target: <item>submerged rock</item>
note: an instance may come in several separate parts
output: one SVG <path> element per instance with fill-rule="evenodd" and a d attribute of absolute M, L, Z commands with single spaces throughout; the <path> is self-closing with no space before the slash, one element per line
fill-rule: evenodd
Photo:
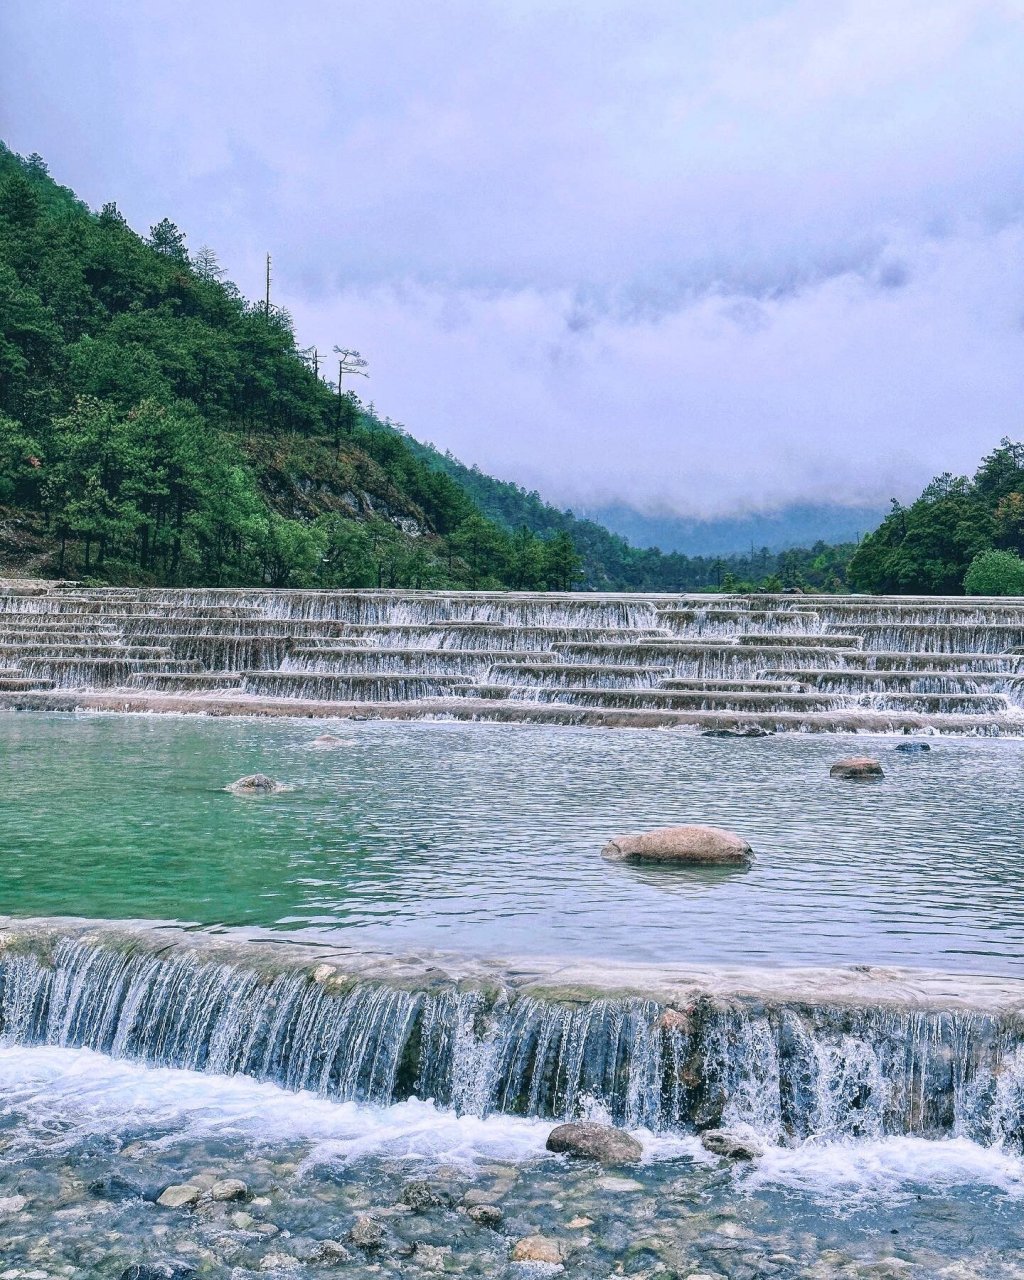
<path fill-rule="evenodd" d="M 700 1136 L 702 1145 L 707 1151 L 733 1159 L 748 1160 L 764 1155 L 764 1145 L 754 1136 L 725 1129 L 711 1129 L 703 1132 Z"/>
<path fill-rule="evenodd" d="M 482 1203 L 471 1205 L 467 1208 L 467 1216 L 477 1225 L 495 1228 L 503 1222 L 503 1212 L 497 1205 Z"/>
<path fill-rule="evenodd" d="M 643 1156 L 643 1147 L 639 1141 L 621 1130 L 608 1126 L 590 1122 L 574 1122 L 561 1125 L 552 1130 L 547 1139 L 546 1146 L 549 1151 L 568 1154 L 597 1160 L 607 1165 L 638 1162 Z"/>
<path fill-rule="evenodd" d="M 210 1196 L 215 1201 L 230 1201 L 244 1199 L 248 1194 L 248 1188 L 244 1181 L 234 1178 L 228 1178 L 215 1181 L 210 1189 Z"/>
<path fill-rule="evenodd" d="M 326 1239 L 317 1243 L 311 1255 L 311 1261 L 325 1265 L 342 1265 L 352 1260 L 352 1254 L 341 1242 L 331 1239 Z"/>
<path fill-rule="evenodd" d="M 344 739 L 330 733 L 324 733 L 313 740 L 311 745 L 316 748 L 328 749 L 344 745 Z"/>
<path fill-rule="evenodd" d="M 418 1180 L 407 1183 L 403 1188 L 399 1198 L 401 1202 L 416 1212 L 421 1213 L 430 1209 L 451 1205 L 451 1196 L 442 1188 L 437 1187 L 425 1180 Z"/>
<path fill-rule="evenodd" d="M 930 752 L 932 748 L 929 744 L 921 742 L 905 742 L 897 745 L 895 749 L 897 752 L 908 753 Z"/>
<path fill-rule="evenodd" d="M 512 1260 L 518 1262 L 534 1262 L 560 1265 L 563 1260 L 562 1249 L 558 1242 L 542 1235 L 531 1235 L 520 1239 L 514 1244 L 512 1252 Z"/>
<path fill-rule="evenodd" d="M 703 866 L 748 866 L 752 858 L 752 849 L 748 842 L 737 834 L 717 827 L 697 825 L 659 828 L 646 833 L 616 837 L 602 848 L 602 857 L 612 861 L 662 863 Z"/>
<path fill-rule="evenodd" d="M 192 1206 L 198 1201 L 200 1194 L 200 1188 L 192 1184 L 177 1184 L 169 1186 L 161 1193 L 156 1202 L 160 1206 L 170 1208 L 180 1208 Z"/>
<path fill-rule="evenodd" d="M 263 773 L 258 773 L 240 778 L 225 788 L 225 790 L 237 795 L 270 794 L 284 789 L 282 785 Z"/>
<path fill-rule="evenodd" d="M 367 1251 L 379 1249 L 383 1244 L 385 1237 L 384 1229 L 379 1223 L 369 1216 L 361 1215 L 356 1220 L 349 1233 L 348 1239 L 358 1247 Z"/>
<path fill-rule="evenodd" d="M 855 780 L 872 779 L 884 777 L 884 772 L 880 763 L 876 758 L 860 756 L 845 758 L 833 764 L 830 769 L 830 778 Z"/>

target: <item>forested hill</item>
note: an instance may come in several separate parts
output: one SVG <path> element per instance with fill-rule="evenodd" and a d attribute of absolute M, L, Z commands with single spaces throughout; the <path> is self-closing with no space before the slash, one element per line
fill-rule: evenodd
<path fill-rule="evenodd" d="M 1024 595 L 1024 444 L 1005 437 L 994 451 L 982 460 L 973 478 L 945 473 L 933 479 L 916 501 L 907 507 L 894 500 L 891 511 L 878 529 L 862 541 L 850 565 L 850 578 L 856 588 L 876 593 Z"/>
<path fill-rule="evenodd" d="M 599 526 L 553 510 L 533 494 L 492 479 L 412 441 L 320 375 L 327 360 L 297 346 L 288 312 L 270 301 L 248 302 L 225 277 L 211 249 L 189 249 L 185 235 L 167 219 L 142 238 L 111 204 L 95 214 L 51 178 L 39 156 L 22 159 L 0 145 L 0 574 L 69 575 L 101 582 L 564 589 L 572 586 L 689 589 L 749 578 L 838 586 L 851 548 L 824 548 L 753 560 L 703 560 L 634 549 Z"/>

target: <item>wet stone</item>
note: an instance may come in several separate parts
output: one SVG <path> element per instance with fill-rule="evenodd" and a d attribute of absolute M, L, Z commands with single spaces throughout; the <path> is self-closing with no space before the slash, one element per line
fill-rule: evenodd
<path fill-rule="evenodd" d="M 514 1243 L 511 1256 L 514 1262 L 535 1262 L 551 1264 L 560 1264 L 563 1259 L 562 1249 L 559 1242 L 538 1234 L 525 1237 Z"/>
<path fill-rule="evenodd" d="M 193 1184 L 180 1184 L 167 1187 L 157 1198 L 157 1204 L 163 1207 L 175 1209 L 193 1206 L 199 1199 L 201 1192 L 199 1187 Z"/>
<path fill-rule="evenodd" d="M 245 1199 L 249 1193 L 246 1183 L 239 1179 L 228 1178 L 214 1182 L 210 1188 L 210 1195 L 213 1200 L 224 1202 Z"/>
<path fill-rule="evenodd" d="M 399 1197 L 400 1201 L 415 1212 L 421 1213 L 444 1206 L 450 1206 L 452 1202 L 452 1196 L 443 1188 L 424 1180 L 419 1180 L 405 1184 Z"/>
<path fill-rule="evenodd" d="M 503 1214 L 500 1208 L 495 1205 L 487 1203 L 480 1203 L 468 1207 L 467 1214 L 471 1221 L 478 1225 L 495 1228 L 503 1222 Z"/>
<path fill-rule="evenodd" d="M 349 1238 L 353 1244 L 362 1249 L 368 1251 L 377 1250 L 384 1244 L 385 1234 L 383 1227 L 371 1217 L 363 1215 L 357 1218 L 349 1233 Z"/>

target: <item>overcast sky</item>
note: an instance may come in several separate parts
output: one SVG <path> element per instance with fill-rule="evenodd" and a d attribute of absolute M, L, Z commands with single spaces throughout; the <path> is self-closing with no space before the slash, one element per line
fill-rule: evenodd
<path fill-rule="evenodd" d="M 794 501 L 866 502 L 913 494 L 936 470 L 970 470 L 1001 435 L 1024 433 L 1024 0 L 564 0 L 332 0 L 119 0 L 9 0 L 0 7 L 0 136 L 20 152 L 40 151 L 54 174 L 94 206 L 113 198 L 138 230 L 168 215 L 187 231 L 191 248 L 209 243 L 246 294 L 260 293 L 264 251 L 274 253 L 275 299 L 292 311 L 302 343 L 354 345 L 369 359 L 372 379 L 357 389 L 414 434 L 568 504 L 623 497 L 642 507 L 699 516 L 774 509 Z"/>

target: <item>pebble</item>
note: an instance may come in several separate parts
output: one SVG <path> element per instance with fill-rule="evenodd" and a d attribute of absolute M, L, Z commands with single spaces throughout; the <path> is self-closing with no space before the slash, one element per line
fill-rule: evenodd
<path fill-rule="evenodd" d="M 260 1266 L 262 1270 L 295 1269 L 300 1265 L 298 1260 L 291 1255 L 280 1253 L 268 1253 L 261 1259 Z"/>
<path fill-rule="evenodd" d="M 234 1227 L 239 1230 L 246 1230 L 252 1227 L 255 1221 L 251 1214 L 243 1211 L 239 1211 L 231 1214 L 229 1220 Z"/>

